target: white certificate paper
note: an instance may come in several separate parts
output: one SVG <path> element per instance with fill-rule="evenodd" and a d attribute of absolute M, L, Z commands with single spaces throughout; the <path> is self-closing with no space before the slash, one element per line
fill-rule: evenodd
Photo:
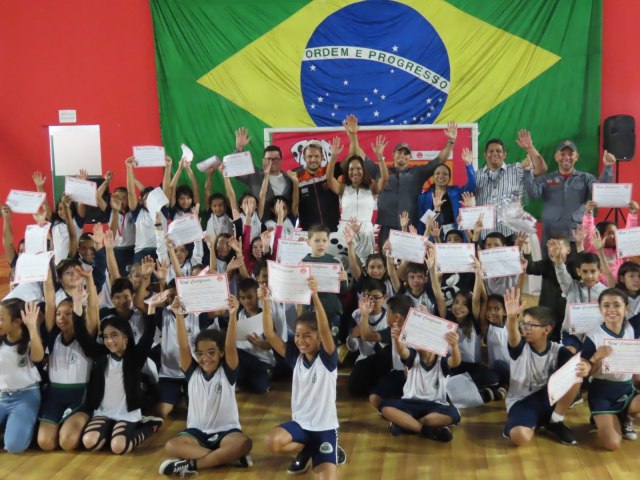
<path fill-rule="evenodd" d="M 478 257 L 482 265 L 485 278 L 493 278 L 518 275 L 522 273 L 522 266 L 520 262 L 520 252 L 518 247 L 502 247 L 478 251 Z"/>
<path fill-rule="evenodd" d="M 278 262 L 284 265 L 298 265 L 306 255 L 311 254 L 311 249 L 307 242 L 281 239 L 278 246 Z"/>
<path fill-rule="evenodd" d="M 554 405 L 558 401 L 570 390 L 572 386 L 583 381 L 576 373 L 577 368 L 581 361 L 580 351 L 549 377 L 547 388 L 550 405 Z"/>
<path fill-rule="evenodd" d="M 632 197 L 632 183 L 593 183 L 592 200 L 597 203 L 598 207 L 627 207 L 631 201 Z"/>
<path fill-rule="evenodd" d="M 236 334 L 237 341 L 245 341 L 249 335 L 254 333 L 258 335 L 263 335 L 263 325 L 262 320 L 264 314 L 260 313 L 256 315 L 248 318 L 238 319 L 237 323 Z"/>
<path fill-rule="evenodd" d="M 25 232 L 25 253 L 35 254 L 47 251 L 47 239 L 51 224 L 46 222 L 42 227 L 36 224 L 27 226 Z"/>
<path fill-rule="evenodd" d="M 200 162 L 196 165 L 197 169 L 201 172 L 205 172 L 207 170 L 212 167 L 220 164 L 221 163 L 219 158 L 215 155 L 212 156 Z"/>
<path fill-rule="evenodd" d="M 49 264 L 54 252 L 50 251 L 46 251 L 38 254 L 32 254 L 24 253 L 18 256 L 15 270 L 14 283 L 18 284 L 23 283 L 44 282 L 48 276 L 49 270 Z"/>
<path fill-rule="evenodd" d="M 157 187 L 147 195 L 146 202 L 146 207 L 154 221 L 157 213 L 165 206 L 169 204 L 169 201 L 161 187 Z"/>
<path fill-rule="evenodd" d="M 640 340 L 624 339 L 604 339 L 604 340 L 604 345 L 612 348 L 613 353 L 602 360 L 602 373 L 623 374 L 640 374 Z"/>
<path fill-rule="evenodd" d="M 580 304 L 568 304 L 569 333 L 574 334 L 585 334 L 599 327 L 604 322 L 598 303 L 584 303 Z"/>
<path fill-rule="evenodd" d="M 391 257 L 398 258 L 416 263 L 423 264 L 426 252 L 425 241 L 424 237 L 422 236 L 396 230 L 390 230 L 389 239 L 391 247 Z"/>
<path fill-rule="evenodd" d="M 234 177 L 256 173 L 255 170 L 250 152 L 247 151 L 223 156 L 224 172 L 225 177 Z"/>
<path fill-rule="evenodd" d="M 11 190 L 5 202 L 9 207 L 13 213 L 33 214 L 38 212 L 46 197 L 46 192 L 36 192 L 17 190 Z"/>
<path fill-rule="evenodd" d="M 271 292 L 272 299 L 275 301 L 300 304 L 309 304 L 311 297 L 311 291 L 308 285 L 308 280 L 311 276 L 309 268 L 304 266 L 296 266 L 282 265 L 272 261 L 268 261 L 268 285 Z"/>
<path fill-rule="evenodd" d="M 496 221 L 496 215 L 495 206 L 489 205 L 483 205 L 485 206 L 467 207 L 461 207 L 459 210 L 459 215 L 461 216 L 461 220 L 458 226 L 460 229 L 467 230 L 473 230 L 474 226 L 481 214 L 484 214 L 483 219 L 483 230 L 491 229 L 491 230 L 495 229 Z"/>
<path fill-rule="evenodd" d="M 453 243 L 435 243 L 436 261 L 436 271 L 439 273 L 450 273 L 471 272 L 475 271 L 474 263 L 472 257 L 475 257 L 475 245 L 466 243 L 457 244 Z"/>
<path fill-rule="evenodd" d="M 431 219 L 434 219 L 438 216 L 435 212 L 430 209 L 428 209 L 420 219 L 420 221 L 426 225 Z"/>
<path fill-rule="evenodd" d="M 308 232 L 303 230 L 297 229 L 295 229 L 291 231 L 290 240 L 295 241 L 301 241 L 306 243 L 308 240 Z"/>
<path fill-rule="evenodd" d="M 174 243 L 177 246 L 195 242 L 195 241 L 204 239 L 204 233 L 202 229 L 198 218 L 193 214 L 180 217 L 169 224 L 167 233 L 169 237 Z"/>
<path fill-rule="evenodd" d="M 181 144 L 182 156 L 182 157 L 185 161 L 189 163 L 193 161 L 194 155 L 193 151 L 185 144 Z"/>
<path fill-rule="evenodd" d="M 165 149 L 161 146 L 133 146 L 133 154 L 137 167 L 165 167 Z"/>
<path fill-rule="evenodd" d="M 622 258 L 640 255 L 640 227 L 633 227 L 635 228 L 619 229 L 616 232 L 616 239 L 617 257 Z"/>
<path fill-rule="evenodd" d="M 223 310 L 228 307 L 229 292 L 227 274 L 212 275 L 189 277 L 176 277 L 176 285 L 177 293 L 182 303 L 184 313 L 196 313 Z"/>
<path fill-rule="evenodd" d="M 72 199 L 72 200 L 85 205 L 97 206 L 96 192 L 97 188 L 97 184 L 93 181 L 72 177 L 65 177 L 65 194 L 69 195 Z"/>
<path fill-rule="evenodd" d="M 445 337 L 446 333 L 458 331 L 455 323 L 411 308 L 407 316 L 400 334 L 400 340 L 407 345 L 417 349 L 429 351 L 441 356 L 446 356 L 449 346 Z"/>
<path fill-rule="evenodd" d="M 342 267 L 340 263 L 316 263 L 310 262 L 308 263 L 304 262 L 299 265 L 310 267 L 311 275 L 318 282 L 318 292 L 340 293 L 340 280 L 339 278 Z"/>

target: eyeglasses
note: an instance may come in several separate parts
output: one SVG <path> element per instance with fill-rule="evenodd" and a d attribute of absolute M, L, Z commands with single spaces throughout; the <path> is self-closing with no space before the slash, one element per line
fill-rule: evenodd
<path fill-rule="evenodd" d="M 379 301 L 383 299 L 383 296 L 379 295 L 374 295 L 376 296 L 370 295 L 367 297 L 370 298 L 375 301 Z"/>
<path fill-rule="evenodd" d="M 529 331 L 533 329 L 533 327 L 546 327 L 546 325 L 530 323 L 527 323 L 521 322 L 519 325 L 522 330 L 525 331 Z"/>

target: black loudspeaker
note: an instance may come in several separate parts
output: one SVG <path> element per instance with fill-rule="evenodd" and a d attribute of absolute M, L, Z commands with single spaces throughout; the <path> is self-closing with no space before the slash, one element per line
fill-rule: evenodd
<path fill-rule="evenodd" d="M 605 119 L 603 126 L 603 139 L 604 149 L 613 154 L 618 161 L 631 161 L 635 152 L 635 120 L 633 116 L 627 115 L 615 115 Z"/>

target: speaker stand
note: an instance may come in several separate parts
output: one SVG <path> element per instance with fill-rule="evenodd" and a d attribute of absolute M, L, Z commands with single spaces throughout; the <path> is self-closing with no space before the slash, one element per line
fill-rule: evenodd
<path fill-rule="evenodd" d="M 626 227 L 626 221 L 624 216 L 620 208 L 610 208 L 605 217 L 603 221 L 607 221 L 612 213 L 614 214 L 614 221 L 616 228 L 618 225 L 618 215 L 619 215 Z M 616 162 L 615 173 L 615 183 L 619 183 L 619 162 Z"/>

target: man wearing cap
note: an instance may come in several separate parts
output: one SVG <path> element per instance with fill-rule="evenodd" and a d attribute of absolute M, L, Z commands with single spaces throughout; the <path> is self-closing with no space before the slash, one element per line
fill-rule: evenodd
<path fill-rule="evenodd" d="M 523 188 L 523 162 L 509 164 L 505 163 L 507 152 L 504 142 L 498 138 L 491 138 L 485 145 L 484 157 L 487 165 L 477 171 L 475 196 L 477 205 L 496 205 L 507 197 L 514 196 L 521 200 Z M 517 145 L 526 151 L 533 167 L 533 175 L 539 175 L 547 172 L 547 166 L 543 158 L 534 146 L 530 133 L 522 128 L 518 133 Z M 516 233 L 512 229 L 501 223 L 496 224 L 496 230 L 508 237 Z"/>
<path fill-rule="evenodd" d="M 613 166 L 616 162 L 615 156 L 605 150 L 603 156 L 603 168 L 599 179 L 589 173 L 575 170 L 574 166 L 580 156 L 576 146 L 571 140 L 566 140 L 558 144 L 555 154 L 555 159 L 558 164 L 558 170 L 533 178 L 531 172 L 525 170 L 523 179 L 526 192 L 530 198 L 543 198 L 542 220 L 543 234 L 542 244 L 545 245 L 551 234 L 564 234 L 572 238 L 572 230 L 582 223 L 586 203 L 590 196 L 593 184 L 597 182 L 604 183 L 611 183 L 614 177 Z"/>
<path fill-rule="evenodd" d="M 417 199 L 426 180 L 432 176 L 435 169 L 449 157 L 457 136 L 457 123 L 449 122 L 444 132 L 448 140 L 444 148 L 440 151 L 435 159 L 424 165 L 410 167 L 411 155 L 411 150 L 409 145 L 405 143 L 398 144 L 393 153 L 393 167 L 389 168 L 389 180 L 385 188 L 378 197 L 378 214 L 376 222 L 382 227 L 378 236 L 379 248 L 385 242 L 391 229 L 400 229 L 399 214 L 406 210 L 409 214 L 410 223 L 414 224 L 417 220 Z"/>

